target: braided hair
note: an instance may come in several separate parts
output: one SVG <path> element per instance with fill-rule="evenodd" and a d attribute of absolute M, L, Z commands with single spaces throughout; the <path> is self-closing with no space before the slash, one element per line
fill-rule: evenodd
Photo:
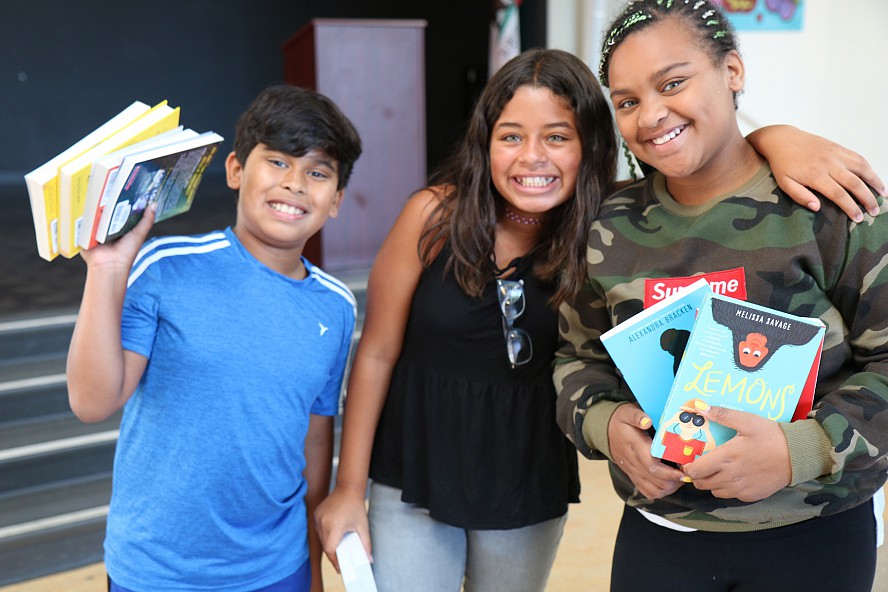
<path fill-rule="evenodd" d="M 704 0 L 635 0 L 628 3 L 622 12 L 613 20 L 603 41 L 599 66 L 599 81 L 604 87 L 609 87 L 609 66 L 613 53 L 628 36 L 658 22 L 669 19 L 683 22 L 695 36 L 698 43 L 716 65 L 721 64 L 727 54 L 738 49 L 737 38 L 733 27 L 725 15 L 711 2 Z M 650 168 L 636 159 L 624 141 L 620 141 L 632 179 L 637 179 L 636 162 L 640 165 L 643 173 L 649 172 Z M 737 108 L 737 93 L 733 94 L 734 107 Z"/>
<path fill-rule="evenodd" d="M 599 80 L 603 86 L 609 86 L 609 78 L 608 69 L 614 50 L 630 35 L 662 20 L 673 19 L 684 22 L 695 35 L 700 46 L 708 53 L 715 64 L 720 64 L 729 51 L 738 51 L 737 38 L 733 27 L 725 15 L 712 2 L 704 0 L 635 0 L 628 3 L 622 13 L 614 19 L 603 42 L 599 67 Z"/>

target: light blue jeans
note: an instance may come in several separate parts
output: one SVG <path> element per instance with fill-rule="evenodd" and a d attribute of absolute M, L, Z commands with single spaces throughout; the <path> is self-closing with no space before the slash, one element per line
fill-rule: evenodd
<path fill-rule="evenodd" d="M 379 592 L 421 591 L 426 592 L 477 592 L 540 592 L 544 591 L 564 528 L 566 516 L 521 528 L 506 530 L 468 530 L 448 525 L 433 519 L 425 508 L 401 502 L 401 490 L 372 482 L 370 489 L 369 517 L 372 542 L 373 570 Z"/>

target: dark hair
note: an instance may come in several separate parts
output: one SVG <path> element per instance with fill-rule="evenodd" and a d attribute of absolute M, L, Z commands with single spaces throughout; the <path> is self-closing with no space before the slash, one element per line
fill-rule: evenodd
<path fill-rule="evenodd" d="M 355 162 L 361 154 L 361 140 L 353 124 L 329 98 L 311 90 L 286 84 L 276 84 L 266 88 L 253 101 L 237 122 L 234 146 L 236 159 L 243 165 L 252 150 L 260 143 L 272 149 L 297 157 L 303 156 L 312 150 L 320 150 L 338 162 L 338 189 L 343 189 L 347 184 Z"/>
<path fill-rule="evenodd" d="M 585 276 L 585 254 L 588 230 L 597 213 L 601 201 L 612 189 L 616 168 L 617 140 L 609 104 L 589 68 L 576 56 L 560 50 L 535 49 L 522 53 L 504 65 L 488 82 L 473 109 L 465 136 L 452 156 L 432 178 L 432 183 L 443 188 L 440 202 L 427 223 L 420 240 L 420 255 L 425 265 L 429 265 L 438 247 L 447 240 L 452 252 L 447 264 L 462 289 L 469 295 L 479 297 L 495 271 L 493 254 L 497 219 L 503 208 L 503 200 L 494 187 L 491 179 L 490 152 L 491 129 L 518 88 L 525 86 L 546 88 L 566 100 L 573 112 L 582 150 L 582 155 L 574 197 L 546 214 L 539 241 L 532 250 L 535 259 L 534 274 L 542 280 L 557 283 L 551 304 L 559 304 L 577 293 Z"/>
<path fill-rule="evenodd" d="M 609 86 L 608 68 L 614 50 L 630 35 L 658 22 L 668 19 L 680 20 L 685 23 L 695 36 L 699 45 L 710 57 L 715 65 L 721 64 L 728 53 L 738 49 L 737 38 L 733 27 L 725 15 L 711 2 L 704 0 L 636 0 L 627 4 L 624 10 L 614 20 L 608 28 L 602 47 L 599 68 L 599 79 L 602 85 Z"/>

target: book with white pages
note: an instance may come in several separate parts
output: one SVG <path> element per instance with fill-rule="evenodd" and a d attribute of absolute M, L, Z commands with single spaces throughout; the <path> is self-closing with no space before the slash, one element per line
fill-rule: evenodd
<path fill-rule="evenodd" d="M 95 237 L 97 228 L 121 164 L 125 157 L 166 144 L 180 140 L 196 137 L 199 132 L 180 126 L 138 143 L 131 145 L 100 158 L 93 163 L 88 183 L 83 216 L 83 221 L 79 229 L 77 240 L 80 247 L 86 249 L 91 248 L 97 244 Z"/>
<path fill-rule="evenodd" d="M 193 137 L 169 143 L 126 156 L 121 163 L 114 182 L 110 187 L 99 223 L 95 230 L 95 240 L 100 244 L 114 240 L 129 231 L 138 223 L 149 204 L 157 203 L 155 223 L 189 210 L 203 175 L 224 138 L 213 132 L 204 132 Z"/>
<path fill-rule="evenodd" d="M 356 532 L 347 532 L 337 547 L 336 554 L 346 592 L 377 592 L 377 589 L 370 562 L 359 536 Z"/>

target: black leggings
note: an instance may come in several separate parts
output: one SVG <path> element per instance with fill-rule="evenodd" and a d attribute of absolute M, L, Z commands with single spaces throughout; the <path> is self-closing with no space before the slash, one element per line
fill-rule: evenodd
<path fill-rule="evenodd" d="M 853 509 L 834 515 L 774 529 L 740 533 L 680 532 L 652 523 L 633 508 L 625 507 L 615 546 L 611 578 L 611 592 L 755 592 L 774 591 L 785 592 L 827 590 L 831 592 L 871 592 L 875 576 L 876 556 L 876 531 L 872 500 Z"/>

